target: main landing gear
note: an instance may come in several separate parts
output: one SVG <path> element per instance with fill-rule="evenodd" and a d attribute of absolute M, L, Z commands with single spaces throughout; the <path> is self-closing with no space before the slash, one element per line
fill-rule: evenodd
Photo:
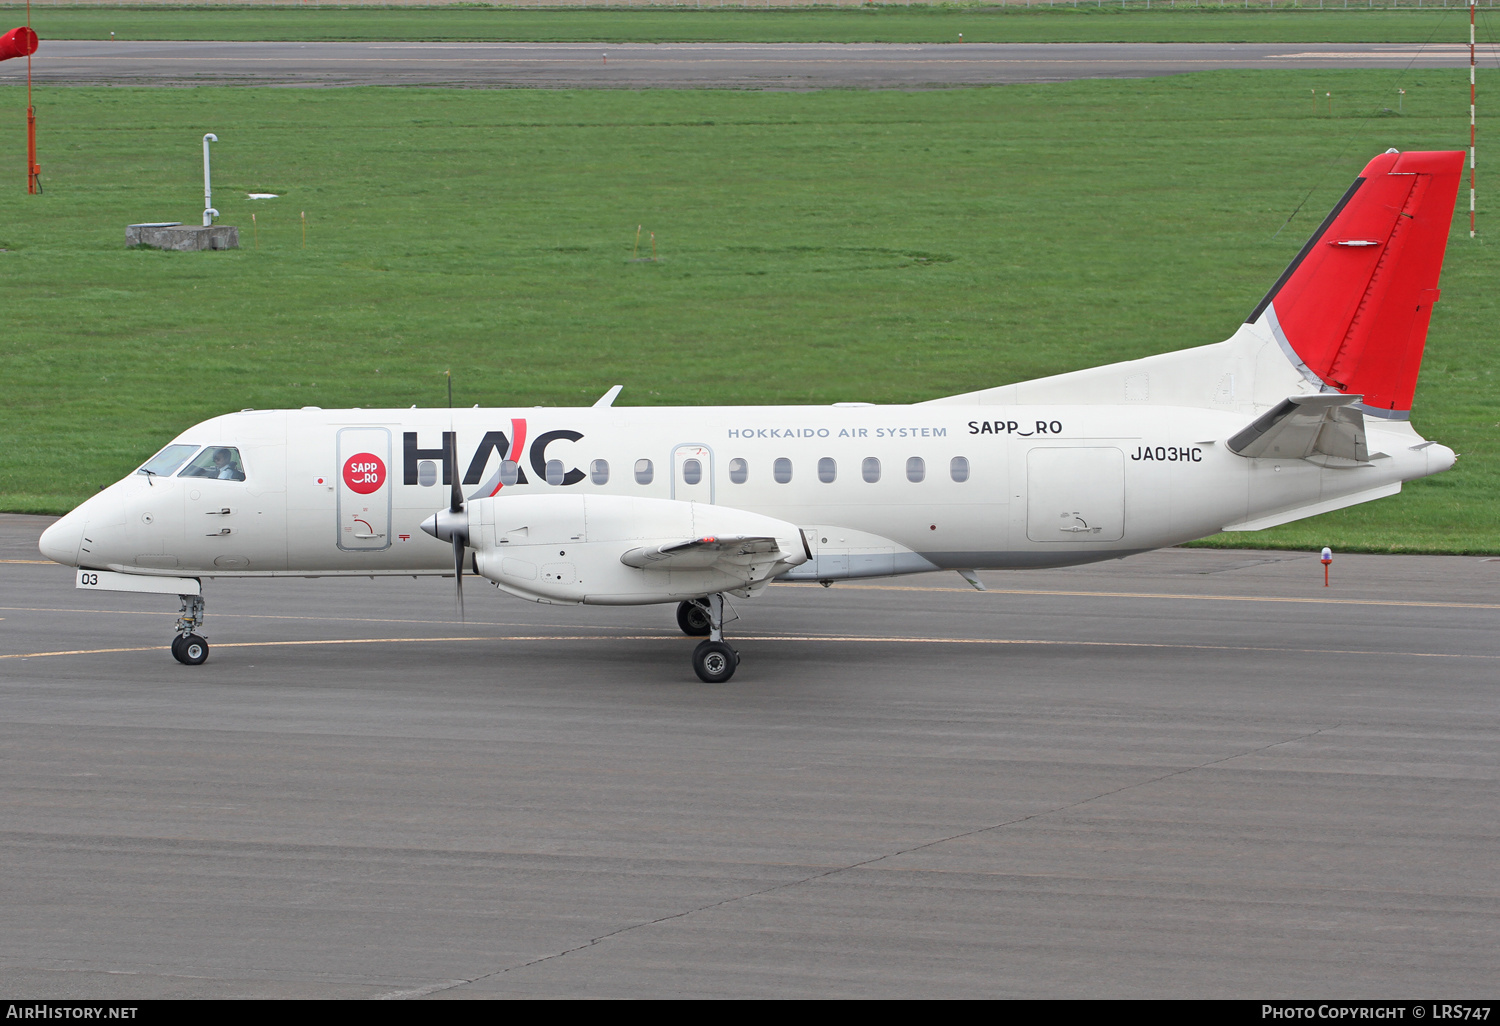
<path fill-rule="evenodd" d="M 701 600 L 679 602 L 676 614 L 678 625 L 684 634 L 691 637 L 706 637 L 710 634 L 712 627 L 710 616 L 707 607 L 707 599 Z"/>
<path fill-rule="evenodd" d="M 685 635 L 708 637 L 694 649 L 692 660 L 695 672 L 702 681 L 713 684 L 726 682 L 732 677 L 739 663 L 739 654 L 723 640 L 722 631 L 724 620 L 724 596 L 720 593 L 698 600 L 679 603 L 677 611 L 677 622 Z"/>
<path fill-rule="evenodd" d="M 180 662 L 187 665 L 200 665 L 208 658 L 209 644 L 195 632 L 202 627 L 205 608 L 203 597 L 192 595 L 180 595 L 181 606 L 180 615 L 176 625 L 177 635 L 171 643 L 171 654 Z"/>

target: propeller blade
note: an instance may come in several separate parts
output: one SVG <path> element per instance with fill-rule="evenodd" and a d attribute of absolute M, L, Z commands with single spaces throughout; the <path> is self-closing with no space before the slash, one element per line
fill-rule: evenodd
<path fill-rule="evenodd" d="M 465 545 L 461 536 L 455 533 L 452 541 L 454 557 L 457 613 L 461 623 L 465 621 L 465 616 L 462 579 L 464 574 L 463 561 Z"/>
<path fill-rule="evenodd" d="M 450 511 L 457 514 L 464 509 L 464 501 L 460 482 L 458 458 L 456 439 L 456 431 L 449 433 L 450 462 L 451 470 L 451 488 Z"/>
<path fill-rule="evenodd" d="M 461 623 L 465 620 L 462 579 L 464 574 L 463 563 L 468 531 L 467 516 L 461 526 L 454 524 L 451 535 L 454 559 L 456 610 Z M 465 505 L 460 483 L 456 431 L 448 433 L 449 453 L 449 463 L 451 471 L 450 513 L 456 517 L 464 513 Z M 436 526 L 439 516 L 432 518 L 433 530 L 428 533 L 437 534 Z M 428 529 L 425 523 L 423 529 Z"/>

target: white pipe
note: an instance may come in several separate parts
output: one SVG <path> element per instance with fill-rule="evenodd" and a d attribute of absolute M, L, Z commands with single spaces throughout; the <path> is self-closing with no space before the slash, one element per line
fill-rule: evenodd
<path fill-rule="evenodd" d="M 206 133 L 203 137 L 204 196 L 203 226 L 212 226 L 214 218 L 219 217 L 219 211 L 213 208 L 211 196 L 210 153 L 210 143 L 219 141 L 214 133 Z"/>

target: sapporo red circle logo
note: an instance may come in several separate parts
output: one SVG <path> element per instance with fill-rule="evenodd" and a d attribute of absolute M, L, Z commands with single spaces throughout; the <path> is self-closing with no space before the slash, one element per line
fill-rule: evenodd
<path fill-rule="evenodd" d="M 356 493 L 365 494 L 373 493 L 382 486 L 386 478 L 386 469 L 382 460 L 376 455 L 369 453 L 360 453 L 350 457 L 343 466 L 342 474 L 345 484 Z"/>

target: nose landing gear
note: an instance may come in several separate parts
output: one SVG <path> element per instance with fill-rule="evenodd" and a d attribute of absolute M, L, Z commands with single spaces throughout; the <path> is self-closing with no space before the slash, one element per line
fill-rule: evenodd
<path fill-rule="evenodd" d="M 171 645 L 171 650 L 174 657 L 180 662 L 187 665 L 200 665 L 206 660 L 208 652 L 208 643 L 194 633 L 174 638 Z"/>
<path fill-rule="evenodd" d="M 707 622 L 708 640 L 702 641 L 694 650 L 692 659 L 694 671 L 703 682 L 713 684 L 726 682 L 732 677 L 739 663 L 739 654 L 724 641 L 722 635 L 724 604 L 723 593 L 709 596 L 700 602 L 682 603 L 678 610 L 679 625 L 690 637 L 697 634 L 697 630 L 689 630 L 689 626 L 694 623 L 692 614 L 695 609 Z"/>
<path fill-rule="evenodd" d="M 209 644 L 195 632 L 203 626 L 205 603 L 202 597 L 193 595 L 180 595 L 181 606 L 180 615 L 176 625 L 178 635 L 171 643 L 172 656 L 185 665 L 200 665 L 208 658 Z"/>

